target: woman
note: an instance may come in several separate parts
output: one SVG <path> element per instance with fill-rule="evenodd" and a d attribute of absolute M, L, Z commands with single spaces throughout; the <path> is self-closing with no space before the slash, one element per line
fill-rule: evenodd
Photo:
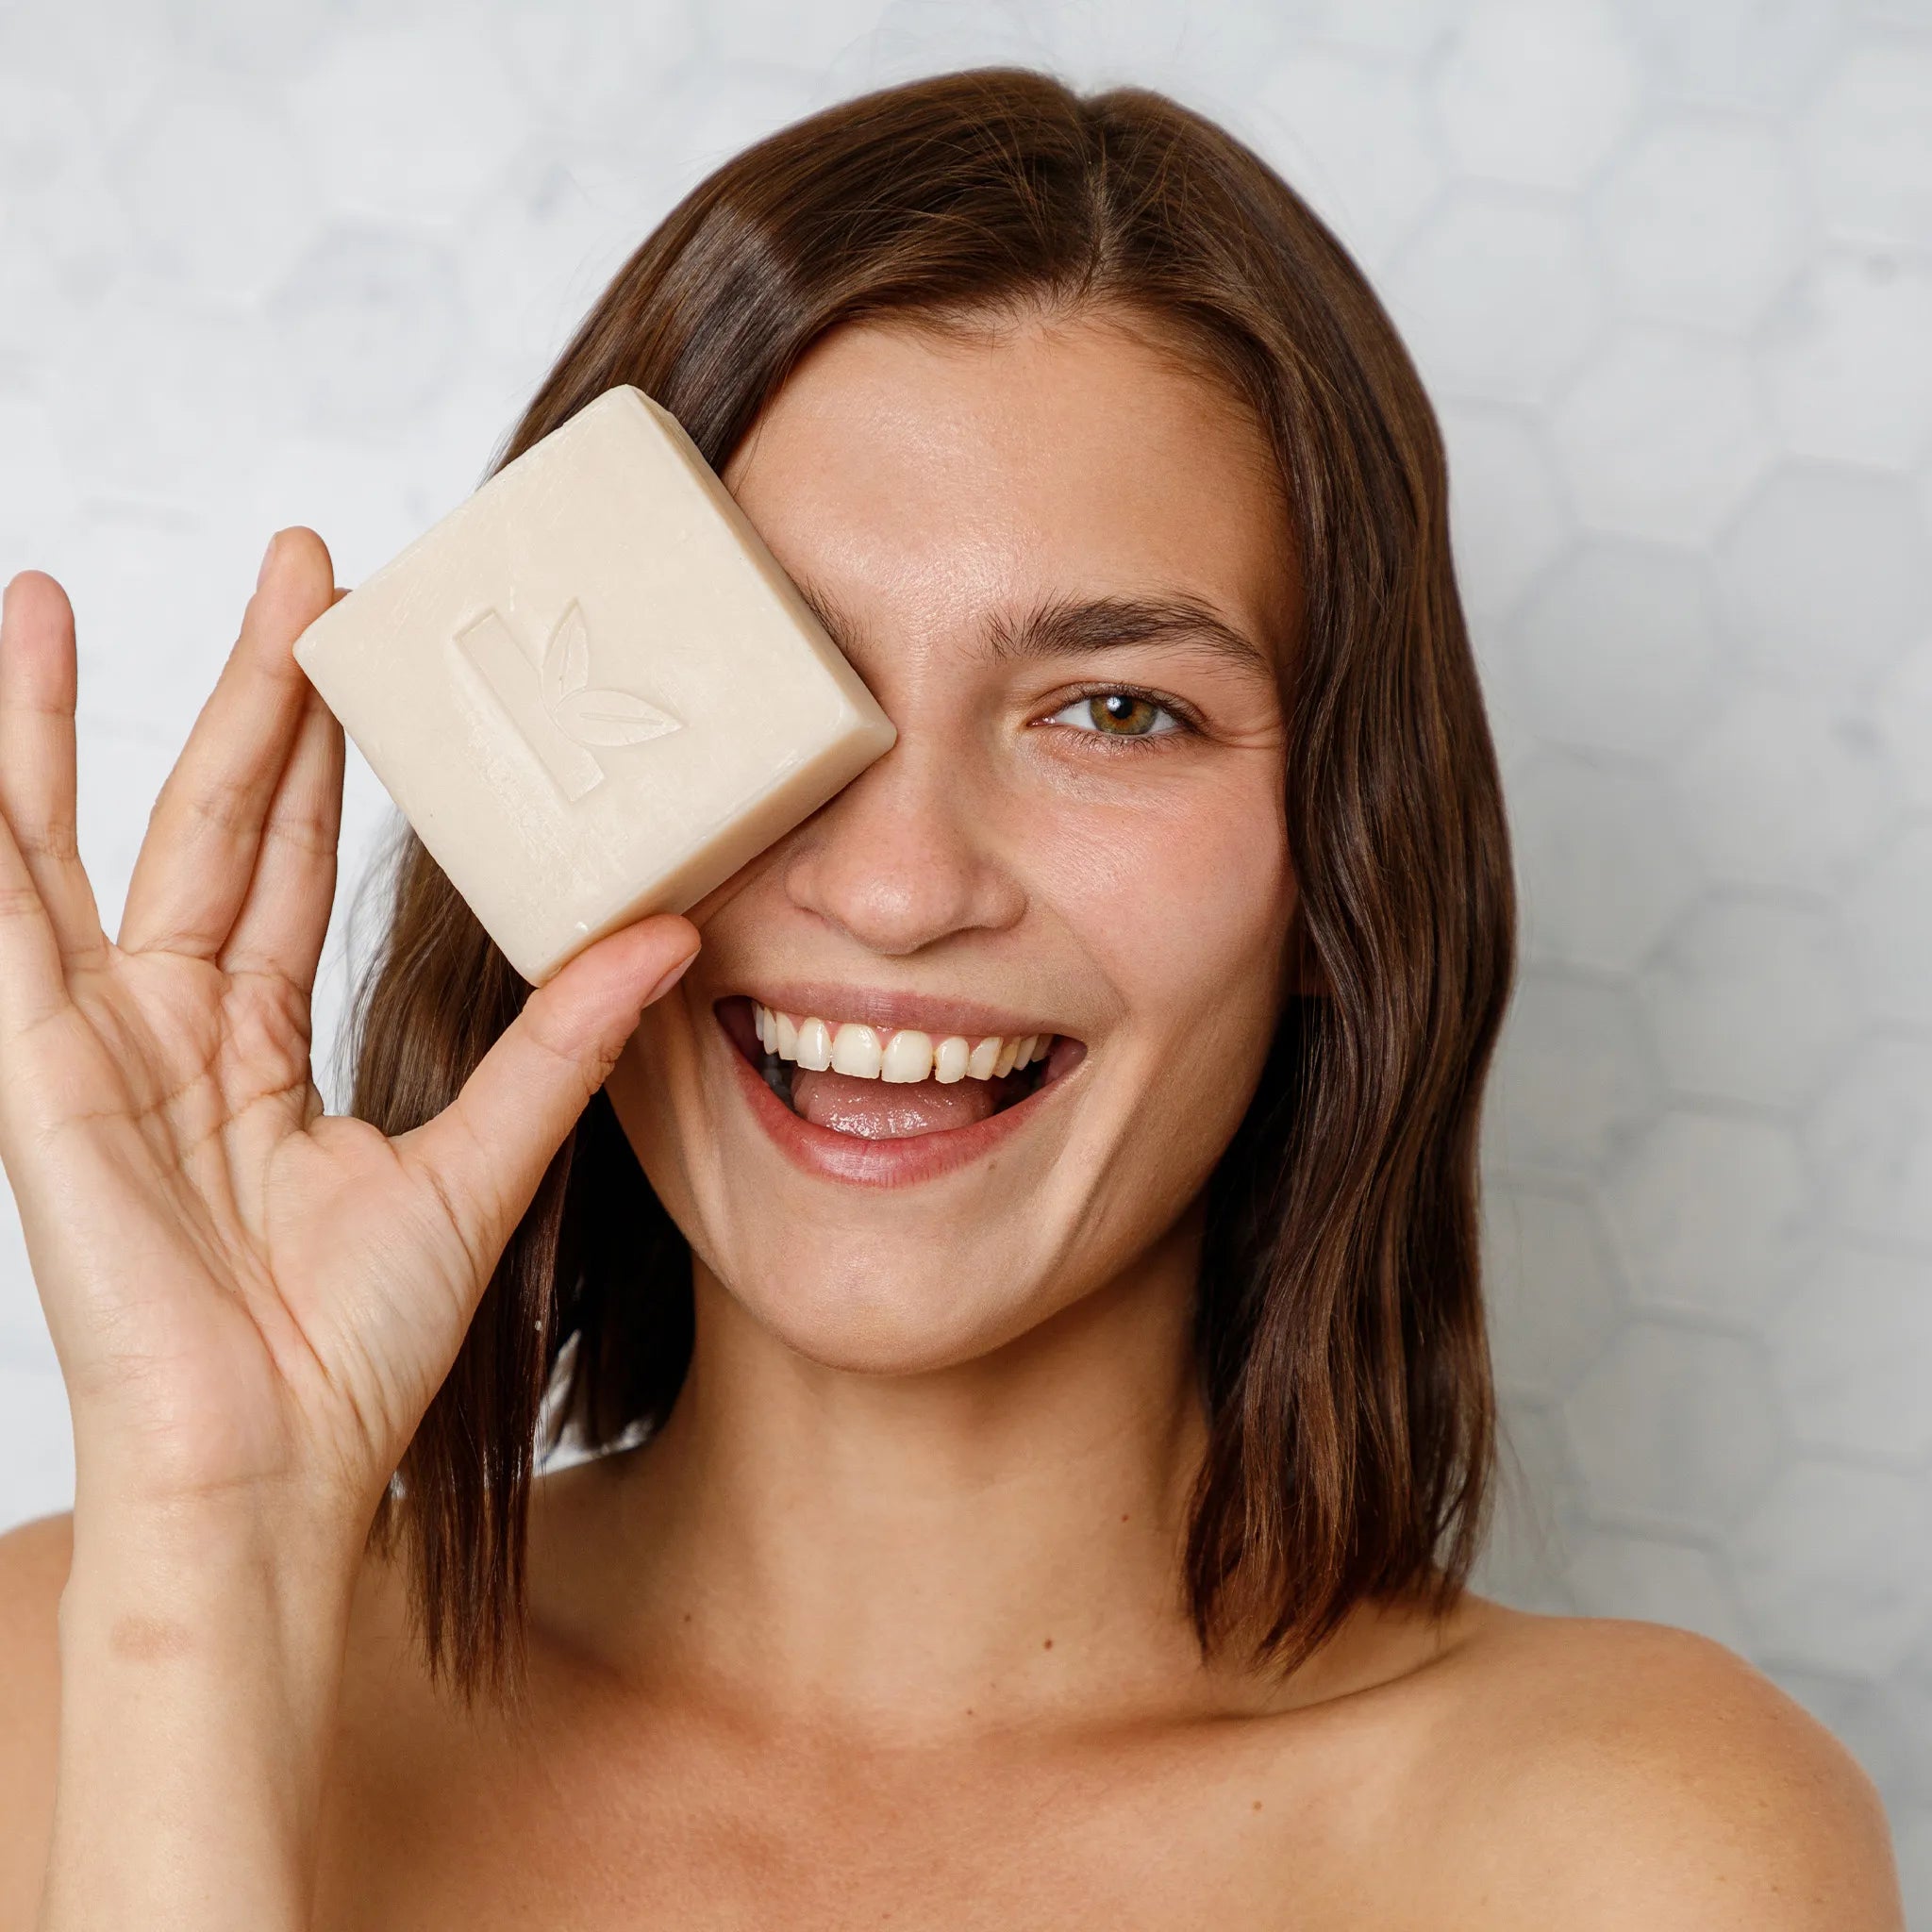
<path fill-rule="evenodd" d="M 5 1916 L 58 1932 L 127 1925 L 1896 1926 L 1885 1822 L 1862 1774 L 1793 1706 L 1728 1652 L 1661 1627 L 1517 1615 L 1465 1590 L 1486 1502 L 1492 1421 L 1476 1270 L 1475 1114 L 1509 974 L 1512 904 L 1495 769 L 1452 580 L 1436 427 L 1391 325 L 1338 244 L 1251 152 L 1161 96 L 990 70 L 856 99 L 761 142 L 698 188 L 617 276 L 524 417 L 508 458 L 614 382 L 638 382 L 681 418 L 898 725 L 894 750 L 700 905 L 613 934 L 530 994 L 411 839 L 358 1023 L 354 1117 L 325 1119 L 308 1075 L 308 996 L 333 891 L 342 741 L 291 662 L 291 640 L 339 592 L 314 532 L 281 533 L 218 685 L 158 802 L 112 945 L 73 850 L 72 612 L 46 576 L 10 585 L 0 663 L 3 1148 L 75 1410 L 76 1509 L 6 1540 Z M 767 1053 L 809 1022 L 1043 1047 L 1004 1078 L 890 1085 Z M 533 1477 L 540 1439 L 564 1415 L 603 1457 Z"/>

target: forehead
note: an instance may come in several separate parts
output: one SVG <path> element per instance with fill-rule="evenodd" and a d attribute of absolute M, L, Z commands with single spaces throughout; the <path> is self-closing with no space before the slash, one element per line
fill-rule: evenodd
<path fill-rule="evenodd" d="M 726 465 L 723 476 L 782 564 L 821 583 L 857 610 L 869 601 L 892 601 L 899 621 L 958 622 L 961 602 L 1033 596 L 1045 590 L 1081 594 L 1190 593 L 1263 635 L 1278 635 L 1292 593 L 1287 511 L 1274 458 L 1253 415 L 1219 387 L 1124 327 L 1086 320 L 1051 325 L 1027 321 L 965 338 L 897 323 L 847 325 L 815 342 Z"/>

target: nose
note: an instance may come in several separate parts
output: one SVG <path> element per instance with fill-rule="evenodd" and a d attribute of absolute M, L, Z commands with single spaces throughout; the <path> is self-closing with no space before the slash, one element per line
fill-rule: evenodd
<path fill-rule="evenodd" d="M 1025 906 L 1024 889 L 1004 857 L 1001 816 L 955 741 L 929 738 L 902 724 L 898 741 L 823 808 L 798 834 L 783 869 L 783 885 L 795 905 L 817 915 L 871 953 L 908 956 L 946 937 L 974 929 L 1003 930 L 1017 923 Z"/>

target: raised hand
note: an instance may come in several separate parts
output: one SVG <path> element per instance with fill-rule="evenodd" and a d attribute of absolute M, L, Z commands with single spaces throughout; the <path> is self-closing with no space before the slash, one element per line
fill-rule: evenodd
<path fill-rule="evenodd" d="M 342 732 L 292 658 L 293 640 L 335 597 L 331 558 L 311 529 L 278 534 L 229 657 L 151 813 L 117 941 L 107 939 L 75 846 L 74 613 L 54 578 L 26 571 L 8 584 L 0 630 L 0 1149 L 74 1411 L 79 1490 L 142 1509 L 216 1497 L 359 1534 L 457 1349 L 496 1260 L 565 1132 L 606 1076 L 645 1006 L 672 983 L 697 947 L 691 923 L 669 914 L 640 922 L 591 947 L 530 999 L 441 1116 L 392 1140 L 358 1119 L 325 1116 L 310 1070 L 310 995 L 335 890 L 343 758 Z"/>

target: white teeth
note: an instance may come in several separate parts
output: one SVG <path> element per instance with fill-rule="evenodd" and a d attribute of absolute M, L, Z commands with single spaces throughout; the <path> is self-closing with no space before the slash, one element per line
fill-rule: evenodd
<path fill-rule="evenodd" d="M 804 1069 L 821 1071 L 828 1069 L 832 1062 L 832 1041 L 830 1030 L 822 1019 L 808 1018 L 798 1023 L 796 1051 L 797 1064 Z"/>
<path fill-rule="evenodd" d="M 763 1050 L 811 1071 L 832 1070 L 854 1076 L 911 1085 L 931 1078 L 947 1085 L 968 1076 L 982 1080 L 1000 1077 L 1043 1058 L 1055 1036 L 1041 1033 L 1006 1037 L 933 1036 L 914 1028 L 893 1029 L 882 1042 L 879 1029 L 861 1023 L 830 1023 L 816 1017 L 798 1018 L 753 1001 L 755 1033 Z"/>
<path fill-rule="evenodd" d="M 884 1050 L 879 1076 L 886 1082 L 911 1083 L 926 1080 L 932 1069 L 934 1055 L 930 1036 L 924 1032 L 912 1029 L 901 1029 L 893 1032 Z"/>
<path fill-rule="evenodd" d="M 857 1023 L 841 1023 L 832 1038 L 831 1070 L 846 1074 L 865 1078 L 879 1078 L 882 1061 L 881 1048 L 877 1034 L 871 1026 Z"/>

